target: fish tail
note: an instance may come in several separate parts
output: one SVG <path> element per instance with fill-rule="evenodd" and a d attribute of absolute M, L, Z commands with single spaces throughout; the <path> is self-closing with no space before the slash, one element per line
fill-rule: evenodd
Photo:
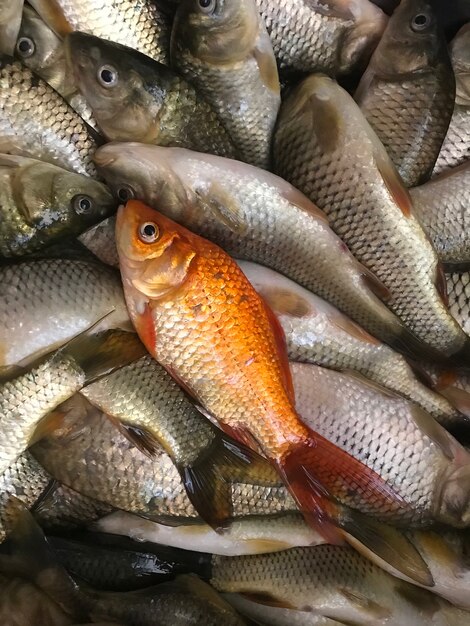
<path fill-rule="evenodd" d="M 233 516 L 232 501 L 232 484 L 237 483 L 260 484 L 280 484 L 276 471 L 268 461 L 242 443 L 231 438 L 222 431 L 214 428 L 214 437 L 211 442 L 201 454 L 193 461 L 185 465 L 177 465 L 189 498 L 203 520 L 216 530 L 220 530 L 228 524 Z"/>

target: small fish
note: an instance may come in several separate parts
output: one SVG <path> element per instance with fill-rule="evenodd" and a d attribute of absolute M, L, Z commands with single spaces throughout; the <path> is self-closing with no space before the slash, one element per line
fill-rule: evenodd
<path fill-rule="evenodd" d="M 462 528 L 470 525 L 470 455 L 454 438 L 418 406 L 359 376 L 337 372 L 310 364 L 291 363 L 297 410 L 307 425 L 316 428 L 317 432 L 373 470 L 408 503 L 409 509 L 392 518 L 385 512 L 383 519 L 392 524 L 415 527 L 439 522 Z"/>
<path fill-rule="evenodd" d="M 276 472 L 266 460 L 226 435 L 219 429 L 214 427 L 189 400 L 171 376 L 149 355 L 91 384 L 81 394 L 110 417 L 114 418 L 127 437 L 144 452 L 151 456 L 161 446 L 171 458 L 180 474 L 189 498 L 202 518 L 216 528 L 227 523 L 232 516 L 231 483 L 248 483 L 269 485 L 276 482 Z"/>
<path fill-rule="evenodd" d="M 23 0 L 0 0 L 0 53 L 3 54 L 12 55 L 15 45 L 22 18 L 23 4 Z"/>
<path fill-rule="evenodd" d="M 63 418 L 61 427 L 34 445 L 32 451 L 35 457 L 50 473 L 55 479 L 84 496 L 106 503 L 115 508 L 125 510 L 171 526 L 193 523 L 201 519 L 189 499 L 180 474 L 167 453 L 159 446 L 150 458 L 129 441 L 107 416 L 91 405 L 81 396 L 76 396 L 60 407 Z M 295 511 L 295 503 L 277 478 L 273 484 L 232 483 L 231 490 L 233 519 Z M 115 489 L 117 481 L 121 488 Z M 87 464 L 82 463 L 86 455 Z M 79 465 L 82 471 L 75 471 Z"/>
<path fill-rule="evenodd" d="M 332 303 L 375 336 L 402 349 L 410 349 L 414 339 L 378 297 L 384 294 L 384 287 L 366 268 L 358 263 L 341 240 L 331 230 L 324 214 L 293 186 L 272 174 L 244 163 L 176 148 L 164 148 L 131 143 L 103 145 L 94 156 L 100 173 L 120 199 L 138 198 L 200 235 L 213 241 L 236 258 L 254 261 L 273 268 Z"/>
<path fill-rule="evenodd" d="M 135 328 L 149 351 L 229 433 L 264 453 L 274 463 L 308 521 L 331 536 L 339 537 L 334 525 L 337 510 L 329 498 L 334 497 L 343 503 L 373 515 L 384 509 L 400 511 L 403 501 L 377 474 L 303 424 L 293 406 L 294 395 L 282 330 L 272 312 L 256 292 L 234 261 L 216 245 L 198 236 L 138 201 L 132 200 L 117 211 L 116 239 L 127 306 Z"/>
<path fill-rule="evenodd" d="M 75 32 L 67 36 L 65 43 L 66 53 L 78 88 L 85 97 L 102 132 L 108 140 L 135 141 L 165 145 L 176 145 L 226 156 L 235 156 L 235 148 L 216 114 L 195 88 L 167 67 L 130 48 L 83 33 Z"/>
<path fill-rule="evenodd" d="M 280 104 L 280 84 L 272 44 L 254 0 L 181 0 L 176 13 L 172 31 L 171 54 L 172 65 L 190 82 L 198 89 L 219 116 L 237 148 L 240 160 L 266 169 L 270 167 L 271 140 Z"/>
<path fill-rule="evenodd" d="M 131 330 L 119 276 L 115 271 L 91 259 L 70 259 L 62 257 L 58 258 L 24 259 L 14 263 L 0 265 L 0 374 L 17 365 L 26 366 L 35 359 L 61 346 L 102 319 L 100 329 L 117 328 L 124 330 Z"/>
<path fill-rule="evenodd" d="M 6 538 L 6 529 L 9 523 L 9 501 L 12 495 L 19 499 L 26 507 L 30 508 L 34 505 L 41 499 L 46 496 L 52 485 L 53 481 L 51 477 L 27 450 L 15 460 L 0 476 L 0 543 Z"/>
<path fill-rule="evenodd" d="M 349 547 L 329 545 L 319 545 L 311 548 L 296 548 L 273 554 L 234 557 L 230 558 L 219 556 L 213 557 L 211 584 L 242 612 L 248 616 L 261 618 L 266 624 L 287 626 L 298 623 L 304 626 L 316 625 L 319 615 L 344 623 L 372 626 L 402 626 L 406 624 L 425 626 L 431 623 L 442 626 L 461 625 L 468 623 L 468 614 L 429 592 L 391 576 Z"/>
<path fill-rule="evenodd" d="M 465 24 L 458 32 L 451 43 L 450 52 L 456 83 L 456 96 L 452 118 L 437 161 L 433 171 L 433 176 L 457 166 L 470 158 L 470 139 L 468 131 L 470 120 L 470 24 Z"/>
<path fill-rule="evenodd" d="M 377 6 L 368 0 L 351 1 L 333 0 L 318 3 L 307 0 L 255 0 L 266 25 L 280 69 L 304 72 L 324 72 L 334 76 L 349 72 L 368 58 L 375 47 L 386 25 L 387 17 Z"/>
<path fill-rule="evenodd" d="M 0 473 L 4 472 L 29 446 L 56 425 L 57 416 L 49 413 L 89 382 L 96 377 L 110 372 L 114 369 L 138 358 L 145 352 L 134 334 L 121 331 L 106 331 L 96 335 L 88 333 L 79 336 L 23 373 L 0 384 L 0 413 L 2 417 L 0 428 L 1 439 L 0 454 Z"/>
<path fill-rule="evenodd" d="M 57 91 L 77 112 L 90 126 L 97 130 L 96 122 L 92 119 L 92 113 L 84 98 L 77 91 L 73 79 L 67 69 L 66 57 L 63 42 L 29 5 L 23 8 L 23 16 L 14 51 L 14 56 Z"/>
<path fill-rule="evenodd" d="M 455 81 L 444 35 L 441 31 L 435 12 L 428 0 L 402 0 L 394 12 L 359 84 L 355 98 L 367 120 L 383 144 L 407 187 L 413 187 L 426 181 L 430 176 L 438 156 L 452 116 L 455 92 Z"/>
<path fill-rule="evenodd" d="M 430 238 L 441 262 L 445 265 L 446 271 L 470 270 L 470 161 L 445 172 L 423 185 L 410 190 L 413 206 L 413 212 Z"/>
<path fill-rule="evenodd" d="M 434 360 L 451 358 L 464 364 L 469 362 L 470 342 L 448 312 L 445 300 L 445 283 L 436 253 L 412 212 L 411 200 L 385 150 L 352 97 L 334 81 L 324 75 L 312 75 L 301 83 L 284 102 L 278 122 L 274 151 L 277 172 L 302 191 L 326 213 L 336 234 L 342 238 L 356 258 L 378 277 L 385 287 L 384 301 L 421 344 L 421 358 L 426 351 Z"/>
<path fill-rule="evenodd" d="M 143 0 L 137 4 L 129 0 L 113 0 L 112 4 L 104 3 L 99 0 L 53 0 L 32 0 L 30 3 L 44 20 L 59 36 L 63 37 L 73 31 L 83 31 L 135 49 L 161 63 L 167 64 L 169 59 L 170 23 L 166 14 L 158 9 L 157 3 L 152 0 Z"/>
<path fill-rule="evenodd" d="M 354 371 L 416 403 L 444 425 L 466 423 L 466 419 L 444 398 L 420 382 L 405 358 L 369 334 L 330 304 L 282 275 L 268 268 L 244 261 L 239 261 L 239 265 L 252 284 L 277 316 L 285 333 L 289 358 L 295 361 L 315 364 L 341 371 Z"/>
<path fill-rule="evenodd" d="M 28 254 L 65 237 L 77 235 L 116 210 L 116 203 L 111 193 L 104 184 L 83 175 L 65 170 L 49 163 L 12 155 L 0 155 L 0 255 L 7 257 Z"/>
<path fill-rule="evenodd" d="M 2 86 L 0 93 L 0 152 L 21 155 L 45 161 L 77 173 L 96 177 L 96 171 L 91 158 L 100 140 L 98 136 L 54 89 L 18 61 L 6 55 L 0 55 L 0 78 Z"/>

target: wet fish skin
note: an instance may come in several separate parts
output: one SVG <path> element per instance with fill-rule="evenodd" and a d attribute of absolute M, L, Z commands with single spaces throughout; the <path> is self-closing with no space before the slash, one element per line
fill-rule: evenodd
<path fill-rule="evenodd" d="M 111 193 L 104 184 L 85 176 L 65 170 L 49 163 L 11 155 L 0 155 L 0 191 L 2 219 L 0 223 L 0 255 L 6 257 L 26 255 L 65 237 L 79 234 L 88 227 L 114 212 L 117 204 Z"/>
<path fill-rule="evenodd" d="M 371 53 L 382 33 L 387 21 L 385 14 L 377 7 L 367 0 L 356 3 L 348 8 L 348 3 L 331 1 L 326 4 L 314 4 L 306 0 L 255 0 L 266 25 L 280 69 L 307 72 L 323 72 L 333 75 L 350 72 L 357 64 L 363 62 Z"/>
<path fill-rule="evenodd" d="M 262 296 L 277 316 L 285 333 L 289 358 L 294 361 L 314 364 L 341 371 L 354 371 L 418 404 L 445 426 L 450 424 L 466 422 L 465 418 L 444 398 L 421 383 L 404 357 L 394 351 L 388 346 L 380 342 L 327 302 L 303 288 L 284 276 L 265 267 L 241 260 L 238 264 L 255 288 Z"/>
<path fill-rule="evenodd" d="M 161 446 L 169 455 L 180 473 L 190 499 L 204 520 L 215 527 L 226 523 L 233 516 L 230 483 L 250 482 L 257 484 L 269 485 L 277 482 L 277 475 L 273 467 L 264 459 L 215 428 L 185 396 L 178 385 L 164 369 L 151 356 L 146 356 L 89 385 L 81 394 L 102 411 L 116 420 L 133 442 L 143 450 L 151 454 Z"/>
<path fill-rule="evenodd" d="M 470 142 L 468 132 L 470 117 L 470 27 L 467 23 L 461 28 L 452 41 L 450 48 L 451 57 L 456 83 L 456 98 L 452 118 L 438 158 L 433 171 L 433 177 L 444 171 L 457 166 L 470 158 Z"/>
<path fill-rule="evenodd" d="M 51 486 L 52 482 L 52 478 L 42 467 L 27 450 L 15 460 L 0 476 L 0 543 L 6 538 L 6 530 L 9 524 L 9 514 L 8 501 L 12 495 L 17 498 L 29 508 L 36 504 L 37 501 L 47 493 Z"/>
<path fill-rule="evenodd" d="M 418 338 L 422 346 L 421 351 L 432 351 L 434 359 L 450 357 L 468 362 L 468 339 L 448 313 L 443 297 L 443 281 L 436 254 L 417 220 L 413 216 L 410 198 L 383 147 L 350 95 L 329 78 L 321 75 L 312 75 L 301 83 L 284 103 L 280 113 L 275 140 L 276 170 L 325 211 L 333 228 L 359 260 L 382 281 L 388 291 L 384 296 L 387 306 L 399 316 L 406 328 Z"/>
<path fill-rule="evenodd" d="M 335 620 L 372 626 L 387 625 L 399 626 L 406 624 L 427 625 L 430 619 L 440 625 L 465 623 L 467 614 L 427 591 L 394 578 L 348 547 L 328 545 L 320 545 L 312 548 L 296 548 L 273 554 L 234 557 L 230 558 L 218 556 L 213 557 L 211 585 L 224 594 L 247 593 L 253 600 L 263 604 L 279 606 L 290 610 L 291 624 L 314 625 L 318 614 Z M 305 617 L 305 621 L 295 622 L 298 610 Z M 224 595 L 229 601 L 231 596 Z"/>
<path fill-rule="evenodd" d="M 455 81 L 445 39 L 431 4 L 426 0 L 403 0 L 394 12 L 358 86 L 355 98 L 367 120 L 383 144 L 407 187 L 413 187 L 426 181 L 430 176 L 438 156 L 452 116 L 455 92 Z"/>
<path fill-rule="evenodd" d="M 23 15 L 13 55 L 26 66 L 39 76 L 61 95 L 77 112 L 85 122 L 97 130 L 96 123 L 93 119 L 91 110 L 83 97 L 77 91 L 73 80 L 67 68 L 64 46 L 62 41 L 31 7 L 27 5 L 23 10 Z"/>
<path fill-rule="evenodd" d="M 163 450 L 156 450 L 151 458 L 140 451 L 114 426 L 108 418 L 83 399 L 77 405 L 75 397 L 61 428 L 33 446 L 32 452 L 37 460 L 59 481 L 83 495 L 106 503 L 118 509 L 126 510 L 150 519 L 173 525 L 200 519 L 188 497 L 179 473 L 169 457 Z M 232 488 L 233 518 L 266 514 L 275 514 L 285 511 L 295 511 L 296 507 L 292 499 L 280 482 L 270 485 L 233 484 Z M 117 476 L 120 487 L 116 489 Z M 81 472 L 75 471 L 79 464 Z M 86 455 L 87 463 L 82 465 Z"/>
<path fill-rule="evenodd" d="M 408 506 L 395 518 L 386 516 L 388 523 L 418 527 L 438 521 L 457 527 L 467 527 L 470 523 L 470 504 L 468 482 L 470 474 L 470 456 L 462 446 L 420 408 L 370 381 L 310 364 L 291 363 L 292 368 L 297 410 L 307 424 L 314 425 L 319 433 L 370 467 L 399 493 Z"/>
<path fill-rule="evenodd" d="M 413 212 L 430 238 L 441 262 L 445 265 L 447 271 L 468 269 L 470 265 L 470 242 L 469 238 L 470 222 L 470 163 L 466 163 L 445 172 L 423 185 L 410 190 L 413 206 Z"/>
<path fill-rule="evenodd" d="M 46 428 L 45 422 L 39 423 L 62 402 L 68 399 L 94 377 L 108 373 L 117 367 L 136 359 L 145 352 L 134 334 L 121 331 L 106 331 L 97 335 L 87 334 L 78 337 L 61 349 L 44 358 L 25 372 L 0 384 L 0 413 L 2 417 L 0 429 L 2 444 L 0 448 L 0 472 L 4 472 L 31 444 L 41 436 L 40 432 Z"/>
<path fill-rule="evenodd" d="M 112 216 L 92 227 L 77 238 L 84 246 L 105 264 L 118 268 L 119 266 L 119 259 L 115 243 L 115 216 Z"/>
<path fill-rule="evenodd" d="M 236 146 L 240 160 L 266 169 L 270 167 L 271 138 L 280 103 L 280 84 L 272 44 L 254 0 L 233 0 L 229 3 L 219 4 L 214 0 L 205 8 L 196 0 L 181 0 L 174 19 L 171 44 L 171 61 L 173 66 L 190 82 L 196 87 L 218 115 Z"/>
<path fill-rule="evenodd" d="M 5 54 L 12 55 L 15 45 L 19 28 L 20 28 L 23 6 L 23 0 L 1 0 L 0 5 L 0 53 Z"/>
<path fill-rule="evenodd" d="M 84 31 L 96 36 L 105 38 L 135 49 L 159 62 L 167 64 L 169 59 L 170 23 L 165 13 L 159 10 L 156 3 L 151 0 L 145 0 L 137 5 L 131 0 L 117 0 L 110 5 L 96 0 L 60 0 L 52 3 L 48 0 L 32 0 L 31 4 L 43 19 L 59 36 L 63 37 L 73 31 Z"/>
<path fill-rule="evenodd" d="M 453 272 L 446 275 L 446 279 L 449 302 L 449 310 L 466 334 L 470 336 L 470 272 Z"/>
<path fill-rule="evenodd" d="M 109 313 L 103 320 L 101 328 L 119 328 L 130 331 L 130 324 L 119 277 L 115 271 L 90 259 L 45 258 L 32 260 L 23 260 L 0 266 L 0 368 L 10 368 L 18 363 L 22 366 L 62 345 L 94 324 Z"/>
<path fill-rule="evenodd" d="M 67 36 L 65 43 L 67 57 L 78 88 L 86 99 L 101 130 L 108 140 L 135 141 L 165 145 L 179 145 L 198 150 L 229 156 L 233 156 L 235 152 L 232 142 L 217 116 L 210 106 L 188 82 L 167 67 L 154 61 L 132 49 L 83 33 L 75 32 Z M 108 82 L 104 82 L 100 75 L 104 71 Z"/>
<path fill-rule="evenodd" d="M 0 78 L 2 82 L 2 89 L 0 93 L 0 151 L 43 160 L 77 173 L 96 177 L 96 171 L 91 159 L 92 153 L 96 150 L 98 137 L 95 133 L 62 98 L 58 93 L 22 64 L 3 54 L 0 58 Z"/>
<path fill-rule="evenodd" d="M 400 322 L 379 299 L 382 287 L 350 253 L 344 244 L 329 228 L 324 215 L 317 207 L 290 185 L 278 177 L 238 161 L 217 158 L 212 155 L 195 154 L 187 150 L 163 148 L 132 143 L 120 144 L 111 143 L 101 147 L 94 156 L 99 171 L 117 195 L 139 198 L 196 233 L 215 242 L 234 257 L 257 262 L 277 270 L 332 303 L 373 334 L 387 341 L 409 349 L 412 342 Z"/>

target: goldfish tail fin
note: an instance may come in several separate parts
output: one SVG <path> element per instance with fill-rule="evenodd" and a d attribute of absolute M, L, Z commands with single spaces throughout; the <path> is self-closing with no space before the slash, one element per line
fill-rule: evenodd
<path fill-rule="evenodd" d="M 192 462 L 186 465 L 177 465 L 190 500 L 204 521 L 217 530 L 221 530 L 230 520 L 233 516 L 231 487 L 233 483 L 259 483 L 270 484 L 279 482 L 277 474 L 271 464 L 257 453 L 241 443 L 232 439 L 219 429 L 214 428 L 214 437 L 209 446 Z"/>
<path fill-rule="evenodd" d="M 331 540 L 331 532 L 333 524 L 330 500 L 334 500 L 346 503 L 352 498 L 371 515 L 398 512 L 402 510 L 408 511 L 408 505 L 376 472 L 331 442 L 311 430 L 310 436 L 297 442 L 284 457 L 279 465 L 279 469 L 307 522 Z"/>

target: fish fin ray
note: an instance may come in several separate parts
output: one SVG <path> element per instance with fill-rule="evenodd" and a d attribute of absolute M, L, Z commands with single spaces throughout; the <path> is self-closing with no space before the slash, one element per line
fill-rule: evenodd
<path fill-rule="evenodd" d="M 216 183 L 212 183 L 209 189 L 204 191 L 200 189 L 195 191 L 198 201 L 209 214 L 215 219 L 236 234 L 245 234 L 249 228 L 242 207 L 221 186 Z"/>
<path fill-rule="evenodd" d="M 239 595 L 254 603 L 272 607 L 287 609 L 298 610 L 298 608 L 293 605 L 285 600 L 278 598 L 268 593 L 248 592 L 241 592 Z"/>
<path fill-rule="evenodd" d="M 447 283 L 446 278 L 443 267 L 439 262 L 436 267 L 436 271 L 435 284 L 437 290 L 447 309 L 449 305 L 449 301 L 447 289 Z"/>
<path fill-rule="evenodd" d="M 411 218 L 412 214 L 412 201 L 409 193 L 403 181 L 390 160 L 375 152 L 375 161 L 379 172 L 392 198 L 405 217 Z"/>
<path fill-rule="evenodd" d="M 361 276 L 363 281 L 367 287 L 372 293 L 382 301 L 386 302 L 390 299 L 391 295 L 390 291 L 378 277 L 364 266 L 361 266 L 360 269 Z"/>

